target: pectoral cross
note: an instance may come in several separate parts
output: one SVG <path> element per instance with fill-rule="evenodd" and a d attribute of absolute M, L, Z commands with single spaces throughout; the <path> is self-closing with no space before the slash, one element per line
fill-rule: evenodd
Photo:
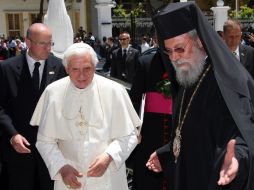
<path fill-rule="evenodd" d="M 84 135 L 88 127 L 88 123 L 85 119 L 82 111 L 82 107 L 80 107 L 78 121 L 76 121 L 75 125 L 78 127 L 81 135 Z"/>
<path fill-rule="evenodd" d="M 176 130 L 176 135 L 173 142 L 173 151 L 175 158 L 175 163 L 176 163 L 178 158 L 180 154 L 181 146 L 181 129 L 180 131 L 178 127 Z"/>

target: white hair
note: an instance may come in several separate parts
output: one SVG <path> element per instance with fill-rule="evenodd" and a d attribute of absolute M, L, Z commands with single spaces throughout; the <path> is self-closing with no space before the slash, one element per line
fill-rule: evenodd
<path fill-rule="evenodd" d="M 193 30 L 189 32 L 188 33 L 193 40 L 193 45 L 192 50 L 192 59 L 187 59 L 187 60 L 183 58 L 180 59 L 175 61 L 172 61 L 173 67 L 175 68 L 177 81 L 182 85 L 185 87 L 189 87 L 196 83 L 203 71 L 205 66 L 205 62 L 206 54 L 204 50 L 198 46 L 197 41 L 194 40 L 195 39 L 198 37 L 196 31 Z M 189 66 L 188 72 L 179 68 L 176 66 L 181 64 L 188 64 Z"/>
<path fill-rule="evenodd" d="M 76 55 L 80 55 L 88 53 L 91 55 L 91 59 L 94 66 L 96 67 L 98 60 L 97 55 L 93 48 L 89 45 L 81 42 L 82 43 L 75 43 L 68 47 L 64 54 L 63 60 L 63 64 L 66 68 L 69 63 L 70 59 L 71 56 Z"/>

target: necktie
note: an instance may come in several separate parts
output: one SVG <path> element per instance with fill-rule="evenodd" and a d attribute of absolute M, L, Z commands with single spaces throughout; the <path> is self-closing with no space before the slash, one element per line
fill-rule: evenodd
<path fill-rule="evenodd" d="M 123 55 L 123 61 L 125 65 L 126 59 L 127 53 L 126 55 L 127 50 L 125 49 L 122 51 L 124 52 Z"/>
<path fill-rule="evenodd" d="M 37 92 L 38 90 L 39 92 L 39 82 L 40 84 L 39 70 L 40 64 L 41 66 L 40 62 L 35 62 L 34 65 L 33 75 L 32 78 L 34 86 Z"/>
<path fill-rule="evenodd" d="M 126 54 L 127 50 L 125 49 L 124 48 L 122 57 L 123 69 L 122 76 L 125 80 L 126 76 L 126 57 L 127 55 Z"/>

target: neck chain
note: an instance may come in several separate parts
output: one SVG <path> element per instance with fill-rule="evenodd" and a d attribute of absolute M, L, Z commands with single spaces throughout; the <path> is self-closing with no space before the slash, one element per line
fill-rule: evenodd
<path fill-rule="evenodd" d="M 61 112 L 62 112 L 62 116 L 67 120 L 75 120 L 75 126 L 78 127 L 80 134 L 83 135 L 86 133 L 87 128 L 89 125 L 89 124 L 86 120 L 83 111 L 83 104 L 84 104 L 81 97 L 85 95 L 81 92 L 79 92 L 79 96 L 78 100 L 75 100 L 80 104 L 78 113 L 71 116 L 66 115 L 63 109 L 63 106 Z M 66 86 L 63 98 L 63 102 L 67 101 L 65 99 L 67 96 L 67 92 L 68 88 L 70 85 L 70 81 L 69 81 Z M 71 110 L 67 110 L 68 112 Z M 75 114 L 75 109 L 74 112 Z"/>
<path fill-rule="evenodd" d="M 80 106 L 77 113 L 75 109 L 74 114 L 75 115 L 71 116 L 67 115 L 65 112 L 63 106 L 61 109 L 62 116 L 67 120 L 75 120 L 78 116 L 83 114 L 83 110 L 82 109 L 83 105 L 83 101 L 81 100 L 82 96 L 84 96 L 82 92 L 79 92 L 78 100 L 75 101 L 78 102 Z M 64 93 L 62 103 L 63 101 L 63 105 L 66 100 L 68 88 L 71 84 L 70 78 L 68 82 L 66 85 Z M 66 110 L 69 111 L 71 110 Z"/>
<path fill-rule="evenodd" d="M 62 106 L 61 110 L 62 116 L 67 120 L 72 120 L 75 122 L 75 126 L 78 128 L 81 135 L 85 135 L 87 130 L 88 130 L 88 127 L 97 127 L 94 125 L 89 123 L 85 117 L 84 109 L 84 105 L 83 98 L 84 94 L 81 90 L 81 92 L 77 92 L 79 93 L 79 97 L 77 101 L 76 99 L 76 103 L 79 103 L 79 106 L 77 114 L 75 111 L 77 110 L 74 110 L 74 112 L 73 116 L 68 116 L 64 111 Z M 101 95 L 98 84 L 97 83 L 97 88 L 100 108 L 102 111 L 102 118 L 104 118 L 104 114 L 101 99 Z M 63 103 L 62 102 L 63 105 L 66 100 L 68 88 L 71 84 L 70 83 L 71 83 L 70 78 L 68 82 L 68 83 L 67 83 L 62 101 Z M 72 111 L 73 110 L 67 110 L 68 113 Z M 68 109 L 70 108 L 66 108 L 64 109 Z"/>
<path fill-rule="evenodd" d="M 175 163 L 176 163 L 178 158 L 180 154 L 181 146 L 181 138 L 182 140 L 181 131 L 184 124 L 185 119 L 189 111 L 189 109 L 191 105 L 193 99 L 198 89 L 204 78 L 207 74 L 211 67 L 211 65 L 210 64 L 202 75 L 197 84 L 192 94 L 188 104 L 185 110 L 182 120 L 181 119 L 183 104 L 185 97 L 186 88 L 185 90 L 184 88 L 182 100 L 181 101 L 180 110 L 179 114 L 177 127 L 175 131 L 175 137 L 173 143 L 173 153 L 175 157 Z"/>

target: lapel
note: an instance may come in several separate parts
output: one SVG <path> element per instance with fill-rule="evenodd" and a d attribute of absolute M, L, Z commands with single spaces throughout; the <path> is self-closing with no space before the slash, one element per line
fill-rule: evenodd
<path fill-rule="evenodd" d="M 128 58 L 129 60 L 132 54 L 132 47 L 129 47 L 129 48 L 126 54 L 127 54 L 126 59 L 126 64 L 128 62 Z"/>
<path fill-rule="evenodd" d="M 46 60 L 44 69 L 43 74 L 43 78 L 45 81 L 45 86 L 46 86 L 52 82 L 53 82 L 54 78 L 54 77 L 57 73 L 56 72 L 56 63 L 54 61 L 52 56 L 50 54 L 47 60 Z"/>
<path fill-rule="evenodd" d="M 48 58 L 45 62 L 45 64 L 42 76 L 40 88 L 40 94 L 42 93 L 48 84 L 52 83 L 55 79 L 55 77 L 53 77 L 57 74 L 56 71 L 56 63 L 50 54 Z"/>
<path fill-rule="evenodd" d="M 28 73 L 30 73 L 28 67 L 28 65 L 25 55 L 22 54 L 20 57 L 19 61 L 17 61 L 16 66 L 16 72 L 18 77 L 20 78 L 21 74 L 22 74 L 23 68 L 28 70 Z M 30 78 L 31 80 L 31 74 L 29 74 Z"/>
<path fill-rule="evenodd" d="M 18 60 L 16 60 L 16 65 L 15 63 L 16 71 L 16 75 L 18 83 L 17 84 L 17 90 L 21 90 L 21 89 L 18 88 L 22 88 L 22 90 L 22 91 L 31 93 L 35 93 L 37 95 L 38 90 L 37 92 L 34 88 L 34 85 L 33 85 L 31 73 L 30 73 L 26 57 L 25 53 L 23 56 L 23 54 L 18 56 Z"/>
<path fill-rule="evenodd" d="M 244 65 L 246 65 L 247 58 L 247 54 L 246 49 L 243 45 L 239 45 L 239 50 L 240 62 Z"/>
<path fill-rule="evenodd" d="M 122 60 L 122 49 L 120 47 L 117 52 L 117 58 L 118 60 Z"/>
<path fill-rule="evenodd" d="M 25 54 L 23 54 L 19 56 L 19 60 L 16 63 L 16 76 L 18 80 L 16 81 L 21 81 L 22 85 L 21 86 L 23 85 L 29 87 L 31 90 L 31 86 L 34 90 L 32 91 L 35 92 L 34 85 L 33 85 L 31 73 L 30 73 L 27 60 Z"/>

